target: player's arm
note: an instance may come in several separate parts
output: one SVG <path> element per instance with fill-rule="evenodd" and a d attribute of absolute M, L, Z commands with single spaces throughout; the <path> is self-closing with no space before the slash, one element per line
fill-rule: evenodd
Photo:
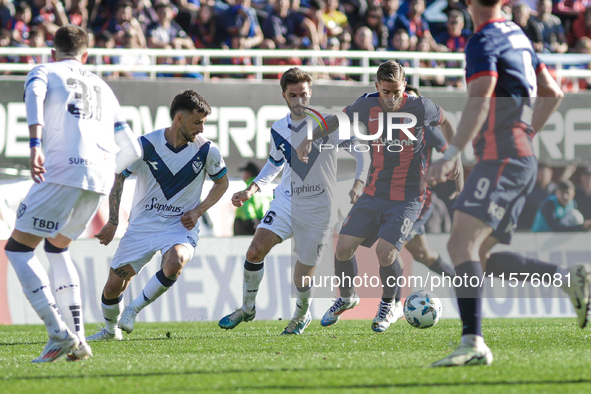
<path fill-rule="evenodd" d="M 237 207 L 241 207 L 245 201 L 249 200 L 255 193 L 261 191 L 262 187 L 272 182 L 282 170 L 284 165 L 284 161 L 278 162 L 274 160 L 270 157 L 257 176 L 245 190 L 235 193 L 232 197 L 232 204 Z"/>
<path fill-rule="evenodd" d="M 203 216 L 207 210 L 217 203 L 228 189 L 229 183 L 227 175 L 225 174 L 220 178 L 213 180 L 214 184 L 207 196 L 203 201 L 194 208 L 185 212 L 181 217 L 180 220 L 183 226 L 188 230 L 192 230 L 197 224 L 199 217 Z"/>
<path fill-rule="evenodd" d="M 140 159 L 142 154 L 140 145 L 137 139 L 133 134 L 126 121 L 117 121 L 114 125 L 114 133 L 115 142 L 120 149 L 115 158 L 116 165 L 115 172 L 118 174 Z"/>
<path fill-rule="evenodd" d="M 545 67 L 542 67 L 540 71 L 537 73 L 538 97 L 535 101 L 534 106 L 534 111 L 532 121 L 532 127 L 536 133 L 541 130 L 549 118 L 559 106 L 564 96 L 564 94 L 558 85 Z"/>
<path fill-rule="evenodd" d="M 39 67 L 30 72 L 25 83 L 24 99 L 26 108 L 27 122 L 29 127 L 30 147 L 30 167 L 32 179 L 37 183 L 45 181 L 43 175 L 46 171 L 44 167 L 44 154 L 41 148 L 42 131 L 44 122 L 44 103 L 47 93 L 47 76 L 43 68 Z"/>
<path fill-rule="evenodd" d="M 119 216 L 119 211 L 124 182 L 129 175 L 129 172 L 125 172 L 116 175 L 114 183 L 108 199 L 109 205 L 109 217 L 108 221 L 98 233 L 93 236 L 101 242 L 99 244 L 108 245 L 113 239 L 118 226 Z"/>
<path fill-rule="evenodd" d="M 468 86 L 468 92 L 469 98 L 459 123 L 456 135 L 452 138 L 451 142 L 442 159 L 432 164 L 428 170 L 425 179 L 430 185 L 446 181 L 450 173 L 454 168 L 456 159 L 469 142 L 473 140 L 486 120 L 490 106 L 490 101 L 497 81 L 497 77 L 492 75 L 484 75 L 470 82 Z"/>
<path fill-rule="evenodd" d="M 442 133 L 445 139 L 448 143 L 452 143 L 451 142 L 456 133 L 456 131 L 454 127 L 446 116 L 446 112 L 442 109 L 443 114 L 442 115 L 442 120 L 440 125 Z M 449 179 L 455 179 L 457 180 L 462 170 L 461 155 L 457 155 L 456 164 L 449 177 Z"/>
<path fill-rule="evenodd" d="M 351 149 L 347 152 L 352 156 L 353 156 L 356 162 L 356 171 L 355 178 L 352 189 L 350 190 L 349 195 L 351 199 L 350 203 L 354 204 L 362 194 L 368 174 L 371 158 L 367 152 L 354 150 L 354 148 L 358 143 L 357 139 L 352 139 L 340 144 L 341 147 L 346 147 L 346 144 L 351 144 Z"/>

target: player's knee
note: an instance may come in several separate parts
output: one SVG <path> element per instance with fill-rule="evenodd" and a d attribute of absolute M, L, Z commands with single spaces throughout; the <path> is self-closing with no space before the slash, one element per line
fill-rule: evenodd
<path fill-rule="evenodd" d="M 125 285 L 118 283 L 107 282 L 105 285 L 103 292 L 105 298 L 110 300 L 118 298 L 123 293 L 125 289 Z"/>
<path fill-rule="evenodd" d="M 354 253 L 354 251 L 349 247 L 348 247 L 343 243 L 339 242 L 337 245 L 335 255 L 337 260 L 341 261 L 345 261 L 349 260 L 353 257 Z"/>
<path fill-rule="evenodd" d="M 428 255 L 424 249 L 419 249 L 414 251 L 413 252 L 412 254 L 414 259 L 416 261 L 424 264 L 428 262 Z"/>
<path fill-rule="evenodd" d="M 376 254 L 378 258 L 380 265 L 384 266 L 388 266 L 392 264 L 396 258 L 397 256 L 397 251 L 396 249 L 384 248 L 377 248 L 376 250 Z"/>
<path fill-rule="evenodd" d="M 262 247 L 258 246 L 253 246 L 248 249 L 246 257 L 249 262 L 258 263 L 264 260 L 265 254 L 264 250 Z"/>
<path fill-rule="evenodd" d="M 166 262 L 163 268 L 163 272 L 166 277 L 170 279 L 171 278 L 177 278 L 181 273 L 183 268 L 183 264 L 178 260 L 171 260 Z"/>

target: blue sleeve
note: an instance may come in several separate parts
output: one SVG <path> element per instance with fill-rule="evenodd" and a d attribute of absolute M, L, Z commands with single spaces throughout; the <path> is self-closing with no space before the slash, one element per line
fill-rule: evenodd
<path fill-rule="evenodd" d="M 498 76 L 497 67 L 497 59 L 498 53 L 493 41 L 482 34 L 478 34 L 471 37 L 468 42 L 465 49 L 466 57 L 466 81 L 467 83 L 481 76 L 489 75 L 490 76 Z"/>
<path fill-rule="evenodd" d="M 443 119 L 443 110 L 437 105 L 432 102 L 432 101 L 421 96 L 420 98 L 424 108 L 424 125 L 429 126 L 436 126 L 440 125 Z"/>
<path fill-rule="evenodd" d="M 360 96 L 354 103 L 349 105 L 343 109 L 343 111 L 348 117 L 351 123 L 354 119 L 354 114 L 355 112 L 359 113 L 359 114 L 363 112 L 362 110 L 365 105 L 363 104 L 365 103 L 370 99 L 364 96 Z M 361 120 L 361 116 L 359 116 L 359 120 Z"/>
<path fill-rule="evenodd" d="M 428 125 L 425 129 L 426 150 L 427 149 L 435 148 L 439 152 L 443 152 L 447 147 L 447 142 L 441 130 L 437 128 Z"/>

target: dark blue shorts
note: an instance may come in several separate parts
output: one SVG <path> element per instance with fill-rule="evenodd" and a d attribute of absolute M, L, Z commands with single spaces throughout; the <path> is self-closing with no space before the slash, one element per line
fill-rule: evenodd
<path fill-rule="evenodd" d="M 426 232 L 425 226 L 427 222 L 431 216 L 433 212 L 434 208 L 433 204 L 429 204 L 428 206 L 424 206 L 420 213 L 419 218 L 415 222 L 413 228 L 409 234 L 406 240 L 408 242 L 412 240 L 416 236 L 425 234 Z"/>
<path fill-rule="evenodd" d="M 467 180 L 464 188 L 453 208 L 482 220 L 494 229 L 491 235 L 499 239 L 501 243 L 509 244 L 517 225 L 518 219 L 523 209 L 526 197 L 532 191 L 536 181 L 537 169 L 537 159 L 533 156 L 516 159 L 493 160 L 479 162 L 474 168 Z"/>
<path fill-rule="evenodd" d="M 340 234 L 350 235 L 355 237 L 364 238 L 362 246 L 370 247 L 380 238 L 393 244 L 399 251 L 412 228 L 414 223 L 418 218 L 422 208 L 423 202 L 415 201 L 411 202 L 401 201 L 391 201 L 371 196 L 367 194 L 363 194 L 353 206 L 343 224 Z"/>

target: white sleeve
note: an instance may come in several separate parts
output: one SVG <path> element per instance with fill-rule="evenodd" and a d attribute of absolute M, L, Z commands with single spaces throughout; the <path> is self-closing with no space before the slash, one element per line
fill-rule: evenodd
<path fill-rule="evenodd" d="M 114 136 L 115 142 L 120 149 L 115 158 L 116 164 L 116 173 L 118 174 L 124 171 L 130 165 L 138 160 L 142 157 L 142 151 L 137 139 L 134 135 L 127 123 L 120 115 L 119 111 L 116 112 L 114 127 Z"/>
<path fill-rule="evenodd" d="M 356 162 L 356 170 L 355 179 L 361 180 L 362 182 L 366 183 L 371 160 L 369 153 L 361 150 L 356 150 L 355 147 L 360 144 L 356 138 L 352 138 L 349 140 L 343 141 L 338 146 L 342 148 L 346 148 L 349 154 L 355 158 Z"/>
<path fill-rule="evenodd" d="M 44 102 L 47 92 L 48 79 L 45 67 L 41 66 L 40 67 L 36 67 L 28 73 L 25 84 L 25 88 L 24 99 L 26 107 L 27 118 L 27 122 L 29 126 L 37 124 L 44 125 Z"/>
<path fill-rule="evenodd" d="M 277 165 L 271 162 L 271 157 L 265 164 L 261 170 L 258 175 L 252 182 L 255 183 L 259 186 L 259 189 L 268 184 L 272 182 L 283 169 L 284 163 Z"/>
<path fill-rule="evenodd" d="M 205 169 L 209 176 L 213 181 L 220 179 L 227 173 L 227 169 L 224 161 L 218 148 L 212 143 L 210 143 L 209 151 L 206 160 Z"/>

